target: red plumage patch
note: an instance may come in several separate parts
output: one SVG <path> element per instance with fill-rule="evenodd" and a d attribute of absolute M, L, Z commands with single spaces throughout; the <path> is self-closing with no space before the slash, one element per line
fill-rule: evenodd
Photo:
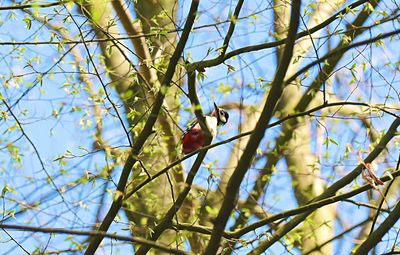
<path fill-rule="evenodd" d="M 204 134 L 201 128 L 195 126 L 191 128 L 184 135 L 182 140 L 183 150 L 184 153 L 187 154 L 192 152 L 203 147 L 204 143 Z"/>

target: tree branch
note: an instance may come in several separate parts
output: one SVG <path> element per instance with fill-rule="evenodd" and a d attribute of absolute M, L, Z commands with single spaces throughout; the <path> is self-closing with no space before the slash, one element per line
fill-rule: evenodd
<path fill-rule="evenodd" d="M 386 197 L 388 194 L 390 189 L 394 182 L 394 180 L 392 180 L 387 186 L 384 194 L 381 194 L 382 196 L 381 200 L 378 206 L 379 209 L 381 209 L 383 206 L 384 201 L 386 201 Z M 370 231 L 368 236 L 369 236 L 373 233 L 374 227 L 377 221 L 380 211 L 380 210 L 377 210 L 376 213 L 375 217 L 373 219 Z M 400 164 L 400 154 L 399 152 L 399 156 L 397 161 L 396 170 L 399 170 Z"/>
<path fill-rule="evenodd" d="M 238 139 L 245 136 L 248 136 L 254 133 L 254 130 L 248 132 L 242 133 L 227 139 L 201 148 L 188 154 L 177 160 L 172 163 L 149 178 L 145 180 L 139 184 L 133 189 L 127 193 L 125 197 L 126 199 L 130 197 L 149 183 L 167 172 L 172 168 L 187 159 L 203 151 L 225 144 L 229 143 Z M 383 108 L 371 105 L 366 103 L 352 102 L 335 102 L 321 105 L 300 113 L 294 114 L 289 115 L 277 121 L 267 125 L 267 129 L 277 126 L 287 121 L 295 118 L 309 115 L 314 112 L 318 111 L 325 108 L 347 105 L 351 105 L 364 106 L 384 111 L 393 116 L 400 119 L 400 116 L 397 115 L 388 111 Z"/>
<path fill-rule="evenodd" d="M 31 8 L 45 8 L 62 5 L 66 3 L 73 2 L 73 0 L 67 0 L 65 1 L 61 1 L 52 3 L 44 4 L 34 3 L 36 4 L 29 4 L 21 5 L 21 4 L 13 6 L 4 6 L 0 7 L 0 11 L 7 10 L 21 10 Z"/>
<path fill-rule="evenodd" d="M 238 238 L 258 228 L 266 225 L 275 221 L 302 213 L 307 212 L 312 212 L 321 207 L 341 201 L 345 201 L 347 199 L 369 190 L 373 189 L 373 185 L 367 184 L 350 192 L 335 196 L 316 201 L 300 207 L 282 212 L 253 223 L 239 230 L 230 233 L 230 236 L 234 238 Z M 385 176 L 380 179 L 384 182 L 391 180 L 391 176 Z M 398 170 L 390 174 L 394 177 L 400 176 L 400 172 Z"/>
<path fill-rule="evenodd" d="M 400 201 L 398 201 L 396 206 L 386 219 L 382 223 L 375 231 L 370 234 L 368 238 L 364 241 L 356 251 L 353 255 L 361 255 L 366 254 L 380 242 L 382 238 L 389 230 L 393 228 L 393 227 L 400 217 Z"/>
<path fill-rule="evenodd" d="M 230 40 L 233 34 L 235 27 L 237 18 L 238 18 L 240 11 L 244 2 L 244 0 L 239 0 L 237 4 L 233 14 L 230 18 L 231 22 L 227 33 L 224 40 L 223 44 L 221 48 L 221 55 L 223 58 L 228 48 Z"/>
<path fill-rule="evenodd" d="M 269 239 L 265 241 L 260 243 L 258 247 L 253 251 L 253 254 L 259 254 L 269 247 L 306 219 L 313 211 L 310 211 L 297 216 L 293 219 L 285 224 L 282 228 L 278 229 Z M 358 165 L 355 169 L 339 180 L 337 181 L 328 188 L 320 195 L 311 201 L 310 202 L 318 201 L 334 196 L 337 191 L 345 186 L 351 182 L 360 174 L 364 167 L 363 165 Z M 388 143 L 396 134 L 398 126 L 400 126 L 400 119 L 395 119 L 386 133 L 377 145 L 364 160 L 365 163 L 371 163 L 385 148 Z"/>
<path fill-rule="evenodd" d="M 144 36 L 143 37 L 143 32 L 139 24 L 135 23 L 134 22 L 131 16 L 124 5 L 123 1 L 119 0 L 112 0 L 111 2 L 120 19 L 122 24 L 123 24 L 124 28 L 131 37 L 131 41 L 134 46 L 135 50 L 140 62 L 142 63 L 140 66 L 146 80 L 152 83 L 156 82 L 158 80 L 157 75 L 155 69 L 149 67 L 152 62 L 152 58 Z"/>
<path fill-rule="evenodd" d="M 240 229 L 235 231 L 224 231 L 223 234 L 224 237 L 230 239 L 238 239 L 242 236 L 255 230 L 260 227 L 264 226 L 279 220 L 293 216 L 303 213 L 310 212 L 310 213 L 321 207 L 335 203 L 340 201 L 347 202 L 349 198 L 353 197 L 366 191 L 373 189 L 373 185 L 367 184 L 349 192 L 339 195 L 331 197 L 314 202 L 308 204 L 297 208 L 284 211 L 265 218 Z M 183 230 L 191 231 L 207 235 L 211 235 L 212 229 L 207 227 L 196 225 L 180 223 L 169 226 L 171 228 L 175 228 Z M 380 180 L 384 182 L 390 181 L 394 178 L 400 176 L 400 171 L 398 170 L 391 173 L 391 176 L 383 176 Z"/>
<path fill-rule="evenodd" d="M 138 244 L 145 244 L 157 249 L 173 254 L 188 254 L 183 251 L 178 250 L 170 248 L 165 245 L 160 244 L 138 237 L 134 237 L 111 234 L 101 231 L 84 231 L 72 230 L 60 228 L 50 228 L 27 226 L 23 225 L 1 224 L 0 222 L 0 228 L 5 229 L 9 229 L 25 231 L 47 233 L 53 233 L 66 234 L 88 236 L 99 236 L 119 240 L 132 242 Z"/>
<path fill-rule="evenodd" d="M 159 92 L 158 93 L 149 117 L 146 122 L 143 129 L 133 145 L 131 153 L 126 161 L 121 174 L 113 202 L 99 229 L 101 231 L 107 231 L 122 205 L 125 189 L 132 167 L 137 161 L 137 157 L 147 139 L 151 134 L 164 100 L 166 92 L 170 86 L 175 70 L 177 64 L 184 49 L 196 16 L 199 0 L 192 0 L 192 2 L 184 28 L 181 37 L 171 58 Z M 85 253 L 86 255 L 93 254 L 96 250 L 103 238 L 101 237 L 94 237 L 91 241 Z"/>
<path fill-rule="evenodd" d="M 173 218 L 183 204 L 190 191 L 195 177 L 205 157 L 208 150 L 202 150 L 198 155 L 188 174 L 183 191 L 179 195 L 177 199 L 173 204 L 161 221 L 154 229 L 152 234 L 150 238 L 153 241 L 157 240 L 161 235 L 171 224 Z M 210 144 L 212 140 L 212 137 L 209 128 L 206 123 L 196 91 L 196 78 L 195 71 L 188 71 L 188 80 L 189 96 L 191 103 L 195 110 L 196 117 L 199 122 L 203 131 L 206 133 L 204 145 L 206 146 Z M 141 246 L 136 253 L 138 255 L 143 255 L 147 253 L 151 247 L 146 245 Z"/>
<path fill-rule="evenodd" d="M 269 48 L 276 47 L 285 43 L 288 38 L 284 38 L 284 39 L 273 42 L 269 42 L 256 45 L 249 46 L 237 49 L 227 53 L 225 55 L 221 55 L 213 59 L 196 62 L 192 63 L 192 68 L 200 71 L 206 68 L 218 65 L 222 63 L 226 60 L 233 57 L 241 54 L 265 49 Z M 337 19 L 343 15 L 347 14 L 349 9 L 355 8 L 369 1 L 367 0 L 360 0 L 356 2 L 347 6 L 327 19 L 323 22 L 317 25 L 310 29 L 301 32 L 296 35 L 296 39 L 303 37 L 316 32 L 324 28 Z"/>
<path fill-rule="evenodd" d="M 351 49 L 378 41 L 392 36 L 400 33 L 400 29 L 398 29 L 387 33 L 381 34 L 373 38 L 355 43 L 351 44 L 347 46 L 336 48 L 324 56 L 319 59 L 314 61 L 309 64 L 308 64 L 302 68 L 287 80 L 286 79 L 285 84 L 289 84 L 295 80 L 301 74 L 308 70 L 312 67 L 322 62 L 338 55 L 340 55 Z M 313 87 L 309 87 L 308 91 L 309 91 L 315 88 Z"/>
<path fill-rule="evenodd" d="M 300 6 L 302 2 L 298 0 L 292 2 L 292 6 L 289 31 L 283 56 L 278 68 L 263 110 L 254 130 L 233 174 L 229 180 L 225 196 L 220 210 L 216 219 L 215 219 L 213 231 L 208 245 L 205 254 L 215 254 L 218 250 L 221 237 L 231 212 L 235 205 L 240 185 L 252 161 L 255 152 L 260 142 L 264 135 L 265 131 L 272 116 L 274 108 L 282 93 L 283 89 L 283 81 L 288 67 L 292 58 L 294 44 L 296 39 L 296 34 L 299 24 Z"/>

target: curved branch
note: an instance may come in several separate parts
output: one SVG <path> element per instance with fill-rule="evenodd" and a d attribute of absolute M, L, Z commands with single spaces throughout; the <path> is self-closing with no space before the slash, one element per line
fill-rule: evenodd
<path fill-rule="evenodd" d="M 138 24 L 133 22 L 133 20 L 131 16 L 124 5 L 123 1 L 119 0 L 113 0 L 111 2 L 121 21 L 121 22 L 128 34 L 136 37 L 131 37 L 131 41 L 134 46 L 137 55 L 139 59 L 142 63 L 140 66 L 142 70 L 147 81 L 151 83 L 158 80 L 157 75 L 155 70 L 150 67 L 148 67 L 152 60 L 152 58 L 144 36 L 142 29 Z"/>

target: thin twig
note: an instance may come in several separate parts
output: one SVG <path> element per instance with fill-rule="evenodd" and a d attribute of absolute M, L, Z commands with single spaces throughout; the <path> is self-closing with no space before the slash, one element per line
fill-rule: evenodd
<path fill-rule="evenodd" d="M 221 56 L 223 57 L 225 54 L 228 48 L 230 40 L 233 34 L 237 20 L 237 18 L 239 15 L 241 9 L 244 2 L 244 0 L 239 0 L 237 4 L 233 14 L 230 18 L 231 22 L 224 40 L 223 44 L 221 48 Z"/>
<path fill-rule="evenodd" d="M 67 10 L 71 19 L 77 28 L 79 32 L 79 34 L 82 39 L 85 48 L 87 52 L 87 55 L 91 63 L 96 75 L 102 86 L 106 96 L 107 100 L 109 101 L 113 108 L 117 116 L 124 131 L 130 146 L 132 148 L 133 144 L 130 137 L 130 134 L 124 123 L 124 121 L 121 116 L 115 104 L 110 97 L 106 85 L 100 75 L 92 57 L 92 55 L 86 42 L 81 29 L 77 22 L 73 16 L 69 11 L 67 8 Z"/>

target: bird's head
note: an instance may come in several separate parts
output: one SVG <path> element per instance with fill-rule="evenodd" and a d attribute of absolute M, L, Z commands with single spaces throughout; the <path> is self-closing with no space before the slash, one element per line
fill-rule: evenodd
<path fill-rule="evenodd" d="M 211 116 L 215 116 L 217 119 L 218 126 L 219 125 L 224 125 L 228 122 L 229 116 L 228 112 L 218 107 L 214 101 L 214 110 L 211 115 Z"/>

